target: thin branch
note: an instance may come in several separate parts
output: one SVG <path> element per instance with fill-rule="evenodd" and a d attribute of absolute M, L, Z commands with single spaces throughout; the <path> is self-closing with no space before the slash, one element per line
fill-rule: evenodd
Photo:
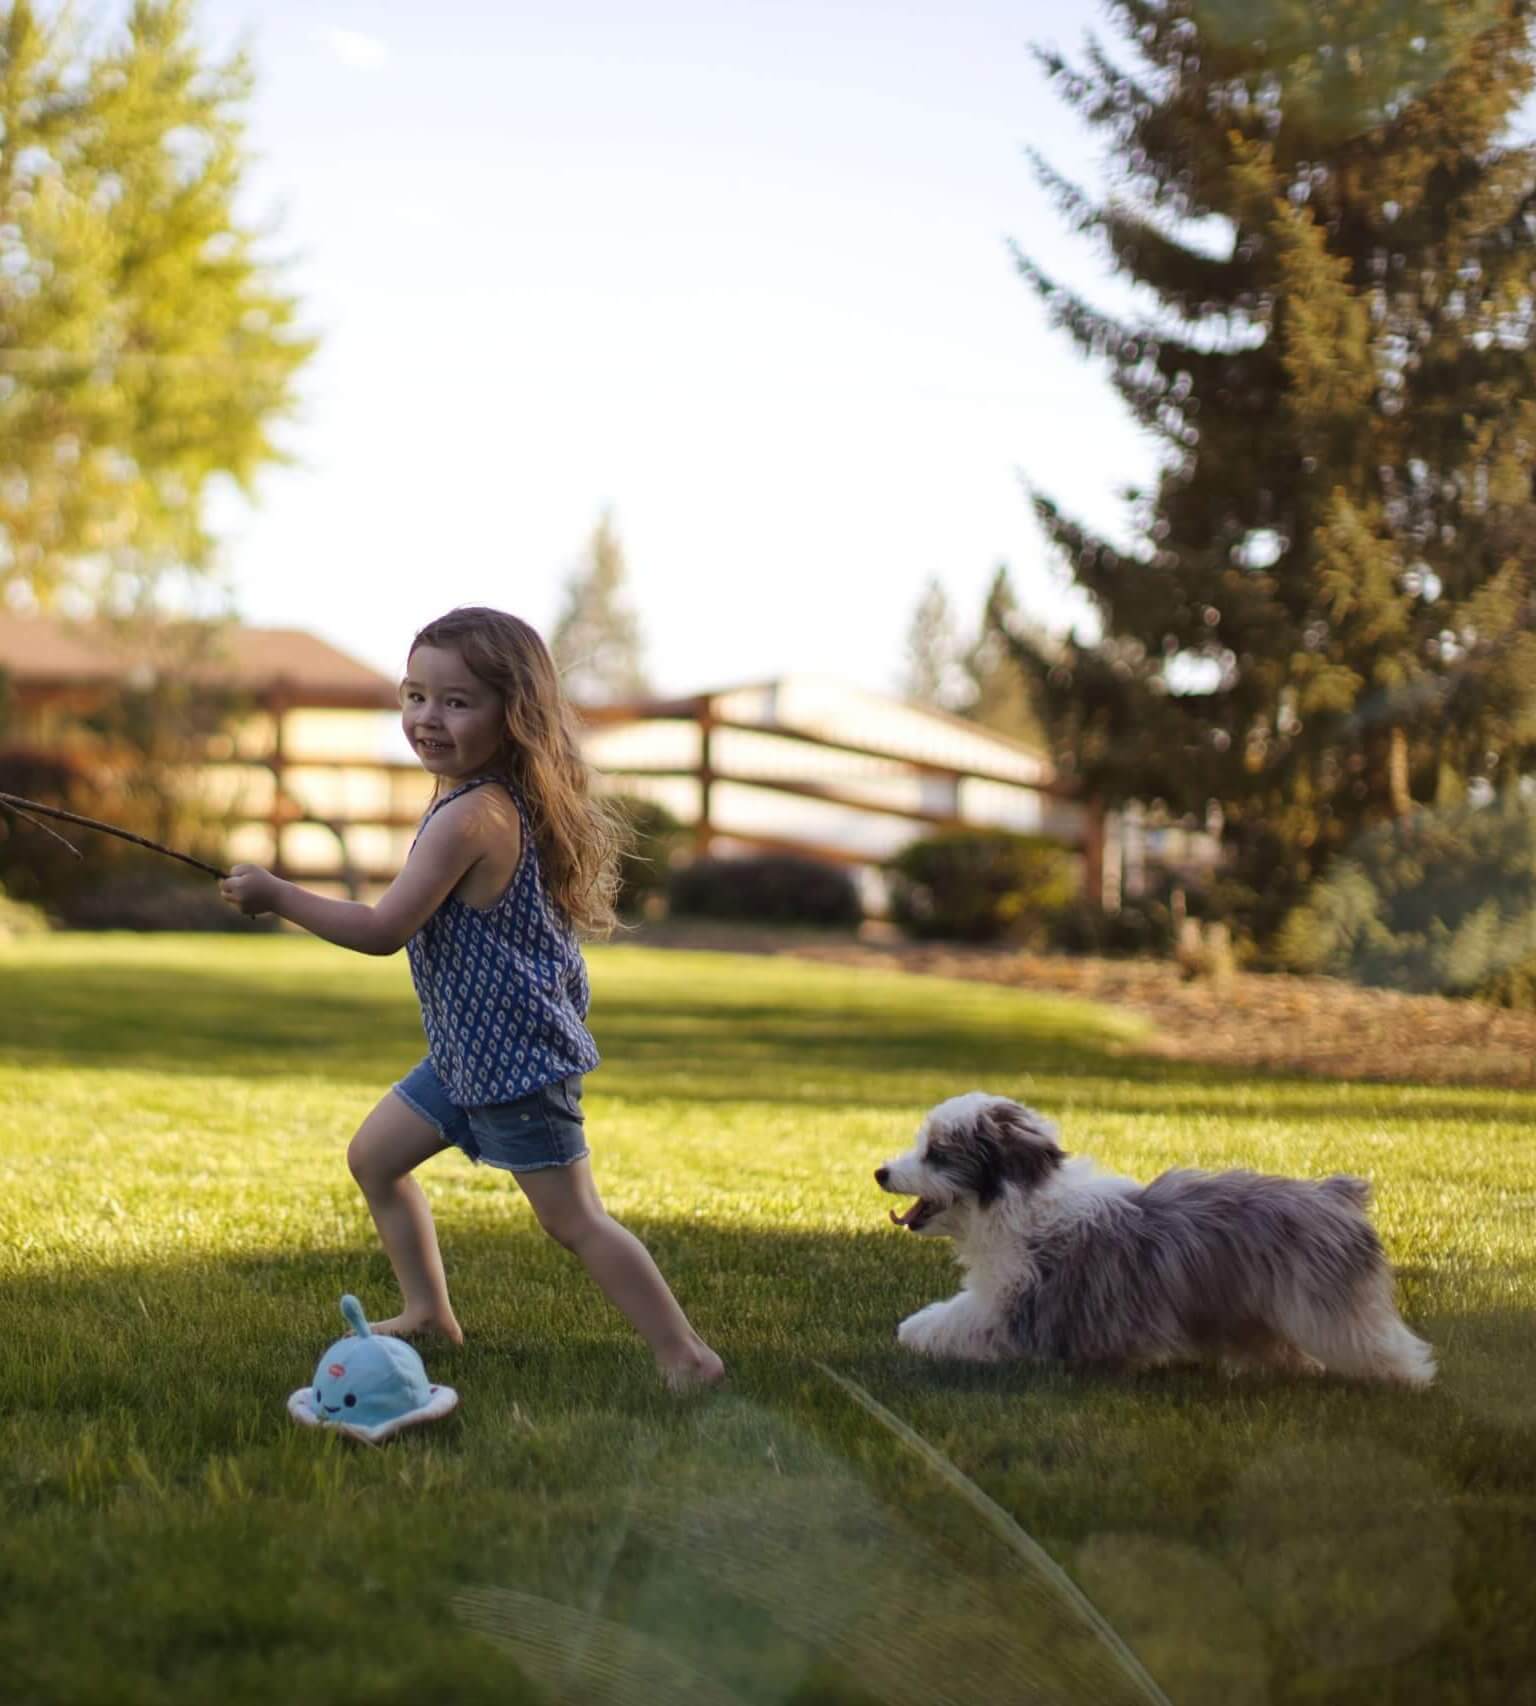
<path fill-rule="evenodd" d="M 61 844 L 76 859 L 84 858 L 82 853 L 66 838 L 48 826 L 13 804 L 9 803 L 11 797 L 5 796 L 0 805 L 14 816 L 30 824 Z"/>
<path fill-rule="evenodd" d="M 106 833 L 179 861 L 221 879 L 227 877 L 228 872 L 220 868 L 119 827 L 38 802 L 0 792 L 0 805 L 13 810 L 27 810 Z"/>

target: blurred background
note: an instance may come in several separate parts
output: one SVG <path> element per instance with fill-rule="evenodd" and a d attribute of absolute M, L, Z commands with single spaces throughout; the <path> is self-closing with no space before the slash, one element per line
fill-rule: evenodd
<path fill-rule="evenodd" d="M 693 903 L 824 924 L 876 917 L 922 933 L 1095 951 L 1181 953 L 1188 967 L 1320 970 L 1429 992 L 1517 991 L 1536 957 L 1536 652 L 1529 561 L 1533 536 L 1532 249 L 1536 233 L 1529 18 L 1518 0 L 1354 0 L 1325 12 L 1283 0 L 948 8 L 577 4 L 557 11 L 143 0 L 77 18 L 49 6 L 5 6 L 0 240 L 0 667 L 8 684 L 0 775 L 20 795 L 72 799 L 358 894 L 397 867 L 426 795 L 389 716 L 409 634 L 455 602 L 512 607 L 545 631 L 587 725 L 588 757 L 631 815 L 652 911 Z M 101 887 L 87 868 L 56 880 L 9 835 L 0 862 L 12 898 L 101 922 L 54 891 Z M 688 902 L 674 868 L 734 859 Z M 744 861 L 790 859 L 752 887 Z M 799 903 L 834 866 L 833 901 Z"/>

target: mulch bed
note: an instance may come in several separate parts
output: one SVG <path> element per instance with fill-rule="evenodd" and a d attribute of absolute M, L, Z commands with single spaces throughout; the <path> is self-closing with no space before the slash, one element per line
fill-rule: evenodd
<path fill-rule="evenodd" d="M 1508 1011 L 1477 1002 L 1363 989 L 1331 979 L 1237 973 L 1221 984 L 1186 977 L 1169 961 L 1080 958 L 950 944 L 916 944 L 868 933 L 858 938 L 679 920 L 644 925 L 625 937 L 638 945 L 710 951 L 785 954 L 816 961 L 982 981 L 1093 1000 L 1142 1015 L 1156 1028 L 1140 1049 L 1167 1058 L 1235 1068 L 1356 1080 L 1536 1088 L 1536 1013 Z"/>

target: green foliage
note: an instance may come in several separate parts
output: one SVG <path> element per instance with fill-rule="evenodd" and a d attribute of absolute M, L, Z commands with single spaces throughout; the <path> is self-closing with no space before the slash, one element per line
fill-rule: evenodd
<path fill-rule="evenodd" d="M 1472 992 L 1475 998 L 1494 1006 L 1530 1012 L 1536 1010 L 1536 953 L 1498 972 L 1476 987 Z"/>
<path fill-rule="evenodd" d="M 1371 832 L 1330 870 L 1286 920 L 1276 946 L 1281 959 L 1293 969 L 1344 977 L 1360 983 L 1418 992 L 1468 994 L 1495 986 L 1501 975 L 1536 957 L 1536 814 L 1528 810 L 1463 808 L 1445 814 L 1422 810 Z"/>
<path fill-rule="evenodd" d="M 1047 923 L 1047 943 L 1052 950 L 1067 954 L 1098 957 L 1169 957 L 1175 947 L 1175 929 L 1172 911 L 1165 901 L 1134 899 L 1114 911 L 1081 898 L 1051 915 Z"/>
<path fill-rule="evenodd" d="M 964 643 L 941 581 L 930 580 L 908 626 L 902 693 L 909 702 L 956 715 L 1043 752 L 1049 750 L 1030 682 L 1014 663 L 1005 630 L 1024 624 L 1006 565 L 997 566 L 972 640 Z"/>
<path fill-rule="evenodd" d="M 884 866 L 890 879 L 892 917 L 913 937 L 983 942 L 1006 939 L 1022 942 L 1040 934 L 1048 916 L 1070 902 L 1076 889 L 1071 858 L 1061 846 L 1046 839 L 1003 830 L 960 829 L 944 832 L 912 842 Z"/>
<path fill-rule="evenodd" d="M 294 328 L 296 305 L 257 252 L 258 234 L 235 214 L 245 162 L 242 112 L 252 86 L 244 59 L 205 63 L 195 46 L 191 0 L 137 0 L 116 39 L 92 41 L 75 10 L 14 2 L 0 5 L 0 435 L 4 448 L 0 496 L 0 589 L 18 587 L 45 604 L 64 587 L 118 603 L 131 603 L 167 573 L 207 571 L 212 551 L 202 514 L 208 482 L 221 473 L 248 487 L 261 466 L 281 457 L 270 430 L 294 409 L 294 378 L 314 349 Z"/>
<path fill-rule="evenodd" d="M 810 858 L 782 853 L 728 858 L 702 857 L 672 872 L 668 888 L 669 908 L 676 915 L 847 928 L 860 922 L 864 913 L 854 881 L 844 868 Z"/>
<path fill-rule="evenodd" d="M 659 803 L 633 795 L 611 795 L 607 802 L 623 822 L 620 888 L 615 902 L 621 915 L 632 916 L 643 911 L 651 898 L 665 893 L 674 859 L 684 844 L 688 832 L 672 812 Z"/>
<path fill-rule="evenodd" d="M 1293 0 L 1185 0 L 1170 6 L 1112 0 L 1109 14 L 1145 67 L 1127 73 L 1095 44 L 1082 68 L 1051 52 L 1039 57 L 1068 103 L 1110 143 L 1117 182 L 1102 202 L 1039 163 L 1041 177 L 1073 228 L 1101 240 L 1116 267 L 1157 309 L 1125 320 L 1103 314 L 1020 255 L 1020 268 L 1061 330 L 1109 367 L 1116 390 L 1164 452 L 1152 490 L 1129 493 L 1134 544 L 1121 549 L 1038 495 L 1037 514 L 1101 616 L 1103 639 L 1046 648 L 1002 614 L 996 623 L 1034 684 L 1061 769 L 1110 801 L 1160 798 L 1179 814 L 1221 802 L 1237 880 L 1255 897 L 1249 924 L 1260 934 L 1365 829 L 1484 778 L 1504 790 L 1536 760 L 1536 514 L 1529 471 L 1536 426 L 1534 148 L 1509 131 L 1536 78 L 1523 0 L 1481 0 L 1466 6 L 1348 0 L 1319 9 Z"/>
<path fill-rule="evenodd" d="M 1025 622 L 1006 566 L 998 566 L 988 592 L 976 640 L 965 655 L 965 667 L 973 688 L 959 711 L 964 717 L 990 730 L 1026 744 L 1044 753 L 1051 747 L 1030 678 L 1016 666 L 1007 637 L 1011 633 L 1025 631 Z M 1050 643 L 1043 633 L 1034 635 L 1035 643 L 1045 648 Z"/>

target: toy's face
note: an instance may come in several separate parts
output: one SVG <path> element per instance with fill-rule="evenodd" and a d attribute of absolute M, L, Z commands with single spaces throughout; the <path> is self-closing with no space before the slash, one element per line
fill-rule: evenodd
<path fill-rule="evenodd" d="M 314 1415 L 323 1424 L 375 1427 L 427 1403 L 432 1391 L 418 1353 L 401 1339 L 371 1336 L 340 1339 L 325 1352 L 317 1366 L 311 1390 Z"/>
<path fill-rule="evenodd" d="M 348 1419 L 348 1413 L 356 1408 L 360 1398 L 359 1384 L 345 1360 L 331 1360 L 322 1364 L 317 1371 L 314 1393 L 316 1409 L 322 1416 L 333 1419 Z"/>

